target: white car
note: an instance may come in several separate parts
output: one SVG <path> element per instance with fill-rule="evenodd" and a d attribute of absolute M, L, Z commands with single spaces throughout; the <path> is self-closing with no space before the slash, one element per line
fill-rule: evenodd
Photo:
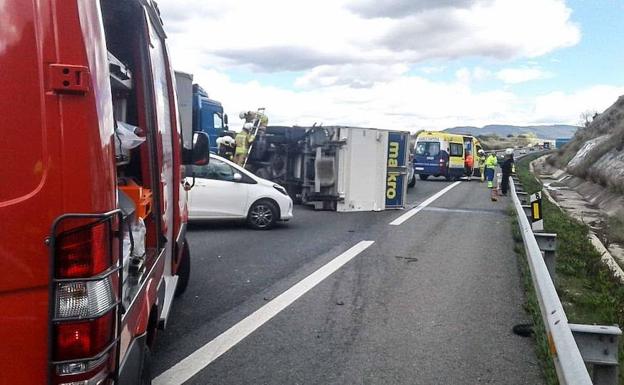
<path fill-rule="evenodd" d="M 214 154 L 210 154 L 210 162 L 203 166 L 188 166 L 186 174 L 186 182 L 192 183 L 193 173 L 195 179 L 193 188 L 188 192 L 189 221 L 202 220 L 245 219 L 250 226 L 256 229 L 268 229 L 274 226 L 277 221 L 287 221 L 293 217 L 293 202 L 284 187 L 265 179 L 260 178 L 234 163 Z"/>

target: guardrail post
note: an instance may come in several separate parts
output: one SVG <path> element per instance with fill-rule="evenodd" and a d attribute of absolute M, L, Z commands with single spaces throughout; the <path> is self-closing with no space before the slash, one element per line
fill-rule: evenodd
<path fill-rule="evenodd" d="M 532 207 L 529 205 L 523 204 L 522 207 L 523 211 L 529 222 L 530 224 L 532 221 Z"/>
<path fill-rule="evenodd" d="M 554 284 L 556 278 L 556 257 L 557 237 L 557 233 L 534 233 L 535 238 L 542 253 L 550 276 Z"/>
<path fill-rule="evenodd" d="M 544 231 L 544 225 L 542 203 L 542 195 L 541 191 L 534 194 L 530 195 L 529 199 L 529 203 L 532 208 L 531 220 L 532 226 L 533 231 L 535 232 L 539 231 L 540 232 Z"/>
<path fill-rule="evenodd" d="M 619 339 L 622 333 L 621 329 L 616 326 L 586 325 L 580 324 L 569 324 L 577 345 L 581 353 L 584 363 L 592 365 L 592 381 L 594 385 L 618 385 L 618 355 Z"/>
<path fill-rule="evenodd" d="M 522 204 L 527 205 L 525 204 L 529 204 L 529 194 L 526 192 L 519 192 L 517 191 L 516 193 Z"/>

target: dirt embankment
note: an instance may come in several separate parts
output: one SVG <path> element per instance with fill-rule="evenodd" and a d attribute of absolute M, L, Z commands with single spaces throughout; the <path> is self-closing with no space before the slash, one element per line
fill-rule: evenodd
<path fill-rule="evenodd" d="M 603 256 L 603 260 L 620 280 L 624 282 L 624 238 L 624 222 L 620 218 L 621 211 L 624 206 L 624 196 L 610 192 L 602 186 L 570 174 L 551 165 L 543 157 L 531 162 L 532 171 L 542 182 L 546 192 L 554 203 L 580 222 L 584 223 L 589 227 L 592 243 Z"/>
<path fill-rule="evenodd" d="M 614 193 L 624 194 L 624 96 L 621 96 L 614 104 L 601 114 L 597 115 L 587 127 L 578 130 L 573 140 L 549 158 L 549 162 L 577 177 L 596 183 Z"/>
<path fill-rule="evenodd" d="M 592 122 L 585 128 L 578 130 L 573 140 L 548 158 L 544 164 L 537 163 L 538 173 L 549 174 L 548 166 L 553 166 L 560 170 L 548 187 L 555 199 L 560 200 L 573 207 L 565 207 L 570 211 L 577 211 L 581 219 L 592 227 L 610 249 L 615 248 L 614 254 L 624 255 L 624 96 L 621 96 L 614 104 L 602 113 L 595 116 Z"/>

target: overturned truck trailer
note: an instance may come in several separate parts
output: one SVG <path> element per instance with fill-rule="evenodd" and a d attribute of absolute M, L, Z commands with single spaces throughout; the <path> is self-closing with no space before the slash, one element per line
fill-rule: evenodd
<path fill-rule="evenodd" d="M 409 132 L 338 126 L 295 127 L 277 126 L 270 126 L 258 133 L 246 167 L 261 177 L 272 180 L 284 186 L 290 195 L 296 202 L 312 206 L 318 210 L 353 211 L 375 211 L 404 208 L 407 189 L 407 181 L 409 149 Z"/>

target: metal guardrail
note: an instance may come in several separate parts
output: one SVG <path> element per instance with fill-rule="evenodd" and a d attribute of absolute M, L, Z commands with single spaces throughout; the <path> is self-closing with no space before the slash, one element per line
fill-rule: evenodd
<path fill-rule="evenodd" d="M 543 234 L 539 244 L 522 202 L 518 195 L 514 179 L 510 176 L 510 190 L 516 211 L 534 287 L 539 304 L 546 333 L 551 356 L 561 385 L 616 385 L 618 381 L 618 340 L 622 330 L 613 326 L 579 325 L 569 323 L 554 284 L 554 255 L 552 258 L 549 269 L 542 251 L 553 253 L 551 244 L 546 249 L 543 245 L 543 236 L 557 237 L 555 234 Z M 586 364 L 592 365 L 591 376 Z"/>

